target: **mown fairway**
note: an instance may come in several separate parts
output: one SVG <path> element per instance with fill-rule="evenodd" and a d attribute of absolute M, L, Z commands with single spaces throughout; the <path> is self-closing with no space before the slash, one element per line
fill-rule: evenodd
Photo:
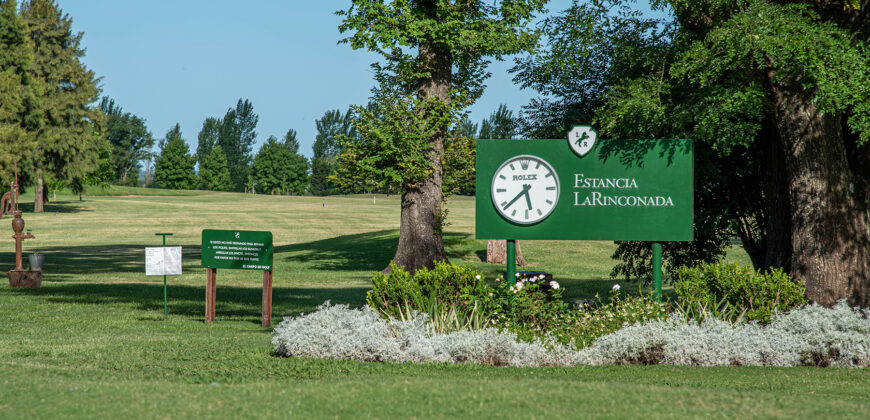
<path fill-rule="evenodd" d="M 0 418 L 60 418 L 299 417 L 528 417 L 537 418 L 630 417 L 823 417 L 866 418 L 870 413 L 870 374 L 865 370 L 811 369 L 633 367 L 522 369 L 469 366 L 372 364 L 308 359 L 285 359 L 271 356 L 271 332 L 259 327 L 261 277 L 258 271 L 218 271 L 217 323 L 203 324 L 205 272 L 199 265 L 200 231 L 206 229 L 272 230 L 276 242 L 273 320 L 313 310 L 324 301 L 362 305 L 370 272 L 384 268 L 395 249 L 399 216 L 397 197 L 328 197 L 324 208 L 320 198 L 253 196 L 230 194 L 131 189 L 113 190 L 116 196 L 62 197 L 43 214 L 24 213 L 25 221 L 37 239 L 25 241 L 25 252 L 46 252 L 44 287 L 39 290 L 10 289 L 4 279 L 0 296 Z M 610 287 L 612 242 L 522 242 L 525 257 L 539 269 L 551 271 L 572 297 L 586 297 Z M 446 241 L 452 262 L 470 264 L 492 276 L 501 268 L 479 262 L 486 244 L 473 238 L 473 199 L 452 199 Z M 163 321 L 162 278 L 144 276 L 144 247 L 161 244 L 155 232 L 173 232 L 167 243 L 184 246 L 184 276 L 169 278 L 169 321 Z M 7 269 L 15 265 L 9 218 L 0 221 L 4 236 L 0 264 Z"/>

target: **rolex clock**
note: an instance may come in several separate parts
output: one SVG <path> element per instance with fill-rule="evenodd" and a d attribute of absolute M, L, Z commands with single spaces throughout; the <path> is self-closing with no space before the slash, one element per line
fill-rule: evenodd
<path fill-rule="evenodd" d="M 558 177 L 552 166 L 544 160 L 538 157 L 530 155 L 519 155 L 511 158 L 501 164 L 494 174 L 491 186 L 491 195 L 493 204 L 501 216 L 512 223 L 523 225 L 529 225 L 537 223 L 548 217 L 555 208 L 560 192 Z"/>

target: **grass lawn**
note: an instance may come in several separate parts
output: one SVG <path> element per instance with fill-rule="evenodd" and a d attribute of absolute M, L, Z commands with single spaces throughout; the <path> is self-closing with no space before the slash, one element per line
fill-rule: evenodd
<path fill-rule="evenodd" d="M 399 217 L 398 197 L 376 196 L 326 197 L 289 197 L 111 188 L 80 200 L 64 194 L 42 214 L 25 213 L 25 222 L 37 238 L 25 242 L 25 252 L 47 253 L 42 290 L 10 289 L 6 282 L 0 289 L 0 418 L 59 418 L 300 417 L 488 417 L 572 418 L 595 417 L 822 417 L 867 418 L 870 414 L 870 373 L 866 370 L 803 368 L 703 368 L 620 366 L 596 368 L 520 369 L 471 366 L 390 364 L 279 358 L 271 355 L 271 331 L 259 327 L 261 275 L 256 271 L 218 270 L 217 323 L 204 325 L 205 270 L 198 266 L 201 229 L 271 230 L 275 237 L 274 319 L 311 311 L 324 301 L 361 305 L 371 272 L 385 267 L 395 250 Z M 552 272 L 571 297 L 587 297 L 611 287 L 612 242 L 527 241 L 522 244 L 524 255 L 538 269 Z M 446 242 L 452 262 L 472 265 L 492 277 L 502 268 L 479 261 L 486 245 L 473 237 L 473 198 L 451 199 Z M 144 247 L 161 244 L 155 232 L 173 232 L 167 243 L 184 246 L 184 276 L 169 278 L 169 321 L 163 321 L 162 278 L 144 276 Z M 13 242 L 5 236 L 0 266 L 14 267 Z M 746 256 L 736 249 L 730 259 L 748 263 Z M 0 223 L 12 235 L 6 217 Z"/>

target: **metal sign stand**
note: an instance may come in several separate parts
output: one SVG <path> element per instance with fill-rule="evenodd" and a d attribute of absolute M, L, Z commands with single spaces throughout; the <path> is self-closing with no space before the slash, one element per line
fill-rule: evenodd
<path fill-rule="evenodd" d="M 662 298 L 662 246 L 660 242 L 652 242 L 652 275 L 654 290 L 654 298 L 657 302 L 661 302 Z"/>
<path fill-rule="evenodd" d="M 163 279 L 163 286 L 164 308 L 164 320 L 168 320 L 168 314 L 167 291 L 167 277 L 164 272 Z M 162 245 L 165 249 L 166 245 L 166 236 L 172 236 L 172 233 L 155 233 L 155 236 L 162 236 Z"/>
<path fill-rule="evenodd" d="M 516 284 L 516 241 L 512 239 L 506 240 L 506 271 L 507 281 L 512 284 Z"/>

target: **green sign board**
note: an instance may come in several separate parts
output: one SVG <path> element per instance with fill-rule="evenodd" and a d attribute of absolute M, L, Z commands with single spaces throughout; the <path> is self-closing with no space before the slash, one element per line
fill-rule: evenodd
<path fill-rule="evenodd" d="M 691 241 L 693 236 L 693 146 L 691 140 L 622 140 L 594 139 L 597 135 L 590 129 L 568 134 L 575 144 L 565 140 L 477 140 L 476 223 L 476 237 L 482 239 L 612 240 L 661 241 Z"/>
<path fill-rule="evenodd" d="M 272 233 L 265 231 L 216 230 L 202 230 L 201 261 L 203 267 L 218 269 L 219 268 L 256 270 L 271 271 L 273 266 L 273 252 Z"/>

